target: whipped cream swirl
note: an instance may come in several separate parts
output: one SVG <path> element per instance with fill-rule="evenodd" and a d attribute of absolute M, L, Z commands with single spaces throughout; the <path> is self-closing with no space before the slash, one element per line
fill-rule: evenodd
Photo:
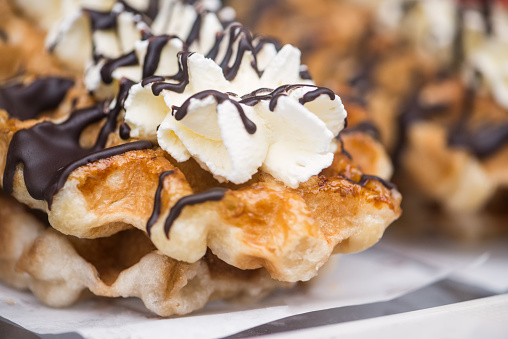
<path fill-rule="evenodd" d="M 150 77 L 132 87 L 125 104 L 125 120 L 131 130 L 131 136 L 156 142 L 173 157 L 180 162 L 193 158 L 205 169 L 209 171 L 221 182 L 228 181 L 238 184 L 248 181 L 260 168 L 291 187 L 296 188 L 300 184 L 330 165 L 333 160 L 333 140 L 344 126 L 346 112 L 339 97 L 330 90 L 308 84 L 298 84 L 300 78 L 300 53 L 294 47 L 286 45 L 266 66 L 262 74 L 252 74 L 252 54 L 246 53 L 233 81 L 227 80 L 222 68 L 214 61 L 197 53 L 179 53 L 179 73 L 170 77 Z M 248 91 L 248 87 L 258 89 L 252 92 Z M 274 84 L 279 87 L 274 90 L 265 88 L 274 88 Z M 285 83 L 297 84 L 280 86 Z"/>

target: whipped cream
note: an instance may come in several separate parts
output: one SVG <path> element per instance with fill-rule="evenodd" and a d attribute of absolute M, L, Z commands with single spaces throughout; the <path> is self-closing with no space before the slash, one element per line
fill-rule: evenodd
<path fill-rule="evenodd" d="M 468 15 L 468 23 L 465 38 L 466 60 L 465 71 L 466 75 L 471 81 L 475 81 L 472 73 L 478 73 L 481 77 L 486 88 L 492 95 L 498 104 L 508 109 L 508 61 L 506 56 L 508 52 L 508 12 L 505 6 L 497 3 L 493 5 L 491 20 L 492 32 L 487 32 L 484 20 L 478 12 L 473 12 Z"/>
<path fill-rule="evenodd" d="M 43 2 L 31 0 L 15 0 L 15 4 L 27 15 L 32 18 L 48 31 L 47 44 L 49 50 L 68 66 L 78 71 L 83 70 L 97 64 L 103 59 L 113 59 L 133 51 L 135 42 L 141 39 L 145 35 L 175 35 L 181 37 L 193 50 L 200 51 L 211 48 L 210 44 L 214 43 L 216 33 L 222 30 L 222 25 L 215 11 L 220 9 L 220 0 L 201 0 L 195 1 L 169 0 L 52 0 Z"/>
<path fill-rule="evenodd" d="M 211 172 L 219 182 L 229 181 L 238 184 L 248 181 L 260 168 L 291 187 L 296 188 L 300 184 L 330 165 L 333 160 L 333 139 L 344 127 L 346 112 L 339 97 L 330 90 L 307 84 L 281 86 L 273 90 L 268 90 L 285 83 L 298 83 L 300 71 L 300 51 L 287 44 L 267 64 L 262 75 L 255 73 L 252 64 L 254 57 L 253 53 L 245 52 L 242 58 L 230 63 L 240 65 L 233 80 L 226 79 L 227 73 L 216 62 L 197 53 L 184 53 L 179 55 L 180 73 L 172 79 L 153 77 L 133 86 L 125 103 L 125 121 L 131 129 L 131 136 L 156 142 L 175 159 L 180 162 L 193 158 L 205 169 Z"/>

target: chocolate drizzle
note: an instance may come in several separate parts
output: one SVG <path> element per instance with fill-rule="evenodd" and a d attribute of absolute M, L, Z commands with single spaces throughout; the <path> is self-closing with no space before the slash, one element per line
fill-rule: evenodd
<path fill-rule="evenodd" d="M 130 150 L 152 148 L 151 143 L 145 141 L 126 144 L 104 150 L 108 136 L 116 129 L 117 118 L 132 83 L 125 80 L 120 83 L 120 91 L 114 107 L 110 109 L 105 103 L 74 111 L 65 122 L 58 124 L 48 121 L 41 122 L 28 129 L 20 130 L 14 134 L 8 149 L 3 181 L 4 192 L 12 195 L 14 178 L 18 164 L 22 164 L 26 188 L 31 196 L 37 200 L 46 200 L 50 209 L 53 197 L 63 186 L 69 174 L 78 167 L 97 160 L 126 152 Z M 106 122 L 100 131 L 95 143 L 91 148 L 82 147 L 79 140 L 82 132 L 87 127 L 105 119 Z"/>
<path fill-rule="evenodd" d="M 129 126 L 128 126 L 125 122 L 121 124 L 119 128 L 119 133 L 120 137 L 124 140 L 128 140 L 130 138 L 130 134 L 131 130 Z"/>
<path fill-rule="evenodd" d="M 485 31 L 487 35 L 492 35 L 494 29 L 493 28 L 493 20 L 492 16 L 493 4 L 493 0 L 484 0 L 480 1 L 480 11 L 483 17 L 485 27 Z"/>
<path fill-rule="evenodd" d="M 167 176 L 174 174 L 174 170 L 170 170 L 172 171 L 167 171 L 162 173 L 159 177 L 159 182 L 154 199 L 154 205 L 152 214 L 147 222 L 146 229 L 148 236 L 151 236 L 151 229 L 155 223 L 156 223 L 160 216 L 161 206 L 162 202 L 161 198 L 162 190 L 164 185 L 164 181 Z"/>
<path fill-rule="evenodd" d="M 274 111 L 277 105 L 279 97 L 286 96 L 288 92 L 294 89 L 304 87 L 308 87 L 317 88 L 313 91 L 307 92 L 303 97 L 299 99 L 300 104 L 304 104 L 313 100 L 323 94 L 329 95 L 332 101 L 335 99 L 335 94 L 331 90 L 322 87 L 318 87 L 314 85 L 300 84 L 293 85 L 285 85 L 281 86 L 270 92 L 270 89 L 264 89 L 266 88 L 259 89 L 249 94 L 242 96 L 240 103 L 250 106 L 254 106 L 261 101 L 265 100 L 269 101 L 269 110 Z"/>
<path fill-rule="evenodd" d="M 175 38 L 175 36 L 162 35 L 158 36 L 152 37 L 148 39 L 148 46 L 143 65 L 143 69 L 142 78 L 144 79 L 154 75 L 158 67 L 162 51 L 162 50 L 171 39 Z"/>
<path fill-rule="evenodd" d="M 332 102 L 335 98 L 335 93 L 331 90 L 327 88 L 321 87 L 313 91 L 308 92 L 299 100 L 300 104 L 304 105 L 309 102 L 313 101 L 322 95 L 328 95 L 331 101 L 332 99 Z"/>
<path fill-rule="evenodd" d="M 113 29 L 117 27 L 117 19 L 118 13 L 112 11 L 110 12 L 103 12 L 87 9 L 82 11 L 87 14 L 90 19 L 91 25 L 93 31 Z"/>
<path fill-rule="evenodd" d="M 484 159 L 494 154 L 508 142 L 508 123 L 494 125 L 492 124 L 485 124 L 474 130 L 468 129 L 468 124 L 474 112 L 475 100 L 477 93 L 476 87 L 479 82 L 479 74 L 475 72 L 475 79 L 472 85 L 467 88 L 462 105 L 462 114 L 459 120 L 449 133 L 448 140 L 448 144 L 452 147 L 457 147 L 464 148 L 479 158 Z"/>
<path fill-rule="evenodd" d="M 143 82 L 143 86 L 145 86 L 149 83 L 154 82 L 152 86 L 152 93 L 156 96 L 160 95 L 163 90 L 167 90 L 172 91 L 178 93 L 183 93 L 185 89 L 189 82 L 188 63 L 188 57 L 194 53 L 188 52 L 178 52 L 179 66 L 179 70 L 176 75 L 165 77 L 151 77 L 150 80 L 146 79 Z M 162 82 L 162 80 L 176 80 L 177 83 Z"/>
<path fill-rule="evenodd" d="M 216 35 L 216 39 L 214 44 L 210 50 L 206 55 L 206 58 L 213 59 L 214 61 L 217 57 L 221 43 L 224 37 L 224 34 L 220 32 L 219 31 Z"/>
<path fill-rule="evenodd" d="M 492 155 L 505 145 L 508 141 L 508 124 L 504 124 L 502 125 L 486 125 L 474 131 L 464 130 L 461 132 L 456 132 L 451 134 L 448 141 L 450 146 L 464 148 L 471 152 L 480 159 L 486 158 Z"/>
<path fill-rule="evenodd" d="M 372 180 L 378 181 L 389 190 L 396 189 L 396 186 L 393 184 L 381 178 L 376 176 L 363 174 L 360 181 L 357 183 L 361 186 L 365 186 L 367 182 L 367 181 Z"/>
<path fill-rule="evenodd" d="M 68 91 L 75 83 L 70 79 L 54 77 L 48 77 L 46 78 L 39 78 L 27 86 L 20 84 L 7 87 L 0 87 L 0 109 L 4 109 L 13 117 L 23 121 L 36 118 L 37 116 L 45 111 L 54 109 L 58 107 L 65 97 Z"/>
<path fill-rule="evenodd" d="M 299 74 L 301 79 L 304 80 L 312 80 L 312 77 L 310 73 L 307 68 L 303 68 L 305 69 L 301 69 Z"/>
<path fill-rule="evenodd" d="M 180 108 L 175 108 L 174 116 L 177 121 L 181 120 L 185 117 L 188 112 L 188 108 L 192 99 L 196 99 L 200 100 L 205 98 L 209 96 L 213 96 L 217 102 L 218 105 L 226 101 L 230 102 L 235 106 L 238 111 L 239 115 L 246 130 L 249 134 L 253 134 L 257 131 L 257 126 L 247 117 L 242 107 L 237 101 L 230 99 L 228 95 L 214 90 L 207 90 L 196 94 L 187 99 Z"/>
<path fill-rule="evenodd" d="M 371 135 L 374 139 L 379 140 L 380 140 L 380 133 L 378 128 L 375 124 L 370 121 L 364 121 L 354 126 L 346 127 L 345 126 L 344 130 L 340 132 L 345 134 L 349 133 L 360 132 L 365 133 Z"/>
<path fill-rule="evenodd" d="M 194 42 L 199 40 L 201 27 L 202 25 L 202 14 L 198 13 L 196 18 L 193 24 L 190 32 L 185 41 L 186 46 L 191 46 Z"/>
<path fill-rule="evenodd" d="M 143 16 L 145 21 L 149 23 L 153 22 L 155 19 L 158 13 L 160 0 L 149 0 L 146 10 L 141 11 L 136 9 L 128 4 L 125 0 L 116 0 L 123 5 L 125 10 L 132 13 Z"/>
<path fill-rule="evenodd" d="M 244 54 L 248 51 L 252 51 L 254 60 L 253 59 L 252 65 L 253 69 L 260 75 L 257 65 L 255 50 L 251 33 L 247 29 L 236 23 L 234 23 L 229 26 L 229 41 L 226 54 L 223 59 L 219 64 L 223 71 L 225 78 L 230 81 L 235 78 L 241 65 Z M 237 43 L 236 52 L 236 56 L 232 66 L 229 66 L 233 57 L 234 47 L 235 43 Z"/>
<path fill-rule="evenodd" d="M 180 215 L 186 206 L 191 206 L 195 205 L 202 204 L 209 201 L 219 201 L 223 199 L 225 195 L 228 190 L 224 188 L 217 187 L 203 192 L 183 197 L 172 207 L 168 216 L 165 222 L 164 232 L 169 240 L 169 233 L 172 226 L 175 221 Z"/>
<path fill-rule="evenodd" d="M 342 133 L 344 131 L 341 131 L 341 133 L 340 133 L 336 136 L 336 140 L 338 140 L 340 144 L 341 153 L 347 157 L 348 159 L 352 160 L 352 157 L 350 153 L 345 150 L 345 147 L 344 142 L 342 138 Z"/>
<path fill-rule="evenodd" d="M 109 60 L 104 64 L 100 71 L 101 77 L 105 84 L 111 84 L 113 81 L 112 74 L 118 67 L 133 66 L 138 65 L 139 63 L 136 53 L 134 51 L 124 55 L 118 58 Z"/>
<path fill-rule="evenodd" d="M 6 32 L 4 30 L 0 29 L 0 40 L 4 42 L 7 42 L 8 40 L 8 36 Z"/>

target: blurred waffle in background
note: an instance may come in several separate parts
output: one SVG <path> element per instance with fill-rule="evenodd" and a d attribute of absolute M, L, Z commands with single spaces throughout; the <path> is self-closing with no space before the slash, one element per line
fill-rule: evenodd
<path fill-rule="evenodd" d="M 487 0 L 323 0 L 311 2 L 300 0 L 254 1 L 228 0 L 227 4 L 235 8 L 240 19 L 249 24 L 254 32 L 273 36 L 285 43 L 291 43 L 304 50 L 303 60 L 317 84 L 331 87 L 343 98 L 348 114 L 349 127 L 341 134 L 354 130 L 367 131 L 387 147 L 395 164 L 395 179 L 404 195 L 405 214 L 399 222 L 426 231 L 444 231 L 463 238 L 476 239 L 506 231 L 508 219 L 506 192 L 508 185 L 508 72 L 508 12 L 505 1 Z"/>

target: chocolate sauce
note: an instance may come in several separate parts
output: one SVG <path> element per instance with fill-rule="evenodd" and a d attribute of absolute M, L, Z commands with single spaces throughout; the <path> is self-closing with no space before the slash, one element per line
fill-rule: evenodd
<path fill-rule="evenodd" d="M 118 67 L 133 66 L 138 65 L 139 63 L 136 53 L 134 51 L 115 59 L 108 60 L 103 66 L 100 71 L 101 77 L 105 84 L 111 84 L 113 81 L 112 74 Z"/>
<path fill-rule="evenodd" d="M 452 147 L 456 147 L 465 148 L 476 156 L 481 159 L 487 158 L 495 153 L 505 145 L 508 141 L 508 123 L 494 125 L 490 124 L 486 124 L 473 131 L 467 126 L 474 112 L 475 100 L 477 93 L 476 87 L 479 82 L 480 73 L 475 73 L 475 79 L 472 85 L 467 88 L 462 105 L 462 115 L 456 125 L 450 130 L 448 138 L 448 144 Z"/>
<path fill-rule="evenodd" d="M 178 93 L 184 93 L 185 89 L 189 82 L 188 63 L 188 57 L 194 53 L 188 52 L 178 52 L 179 66 L 179 71 L 174 76 L 165 77 L 165 79 L 174 80 L 178 83 L 156 82 L 152 85 L 152 93 L 156 96 L 160 95 L 163 90 L 167 90 L 172 91 Z M 158 77 L 153 77 L 152 80 L 159 79 Z"/>
<path fill-rule="evenodd" d="M 119 132 L 120 137 L 124 140 L 128 140 L 130 137 L 131 128 L 130 128 L 125 122 L 120 125 Z"/>
<path fill-rule="evenodd" d="M 305 70 L 300 70 L 300 71 L 299 75 L 302 80 L 312 80 L 312 77 L 310 73 L 307 69 L 303 69 Z"/>
<path fill-rule="evenodd" d="M 165 222 L 164 230 L 167 237 L 169 240 L 169 234 L 171 227 L 175 221 L 180 215 L 183 210 L 186 206 L 191 206 L 195 205 L 202 204 L 209 201 L 219 201 L 223 199 L 225 195 L 228 190 L 227 189 L 218 187 L 219 188 L 213 188 L 203 192 L 183 197 L 172 207 L 168 216 Z"/>
<path fill-rule="evenodd" d="M 7 87 L 0 87 L 0 109 L 5 109 L 9 115 L 22 121 L 36 118 L 37 116 L 45 111 L 54 109 L 58 107 L 65 97 L 68 91 L 74 84 L 73 80 L 64 78 L 52 77 L 38 79 L 26 86 L 19 84 Z"/>
<path fill-rule="evenodd" d="M 495 153 L 505 145 L 508 143 L 508 124 L 504 124 L 502 125 L 485 125 L 475 131 L 470 131 L 466 130 L 461 133 L 455 133 L 451 134 L 448 141 L 450 146 L 455 147 L 461 147 L 466 149 L 471 152 L 476 156 L 481 159 L 487 158 Z"/>
<path fill-rule="evenodd" d="M 191 46 L 193 42 L 198 41 L 200 36 L 200 32 L 202 24 L 202 14 L 198 13 L 196 18 L 193 24 L 190 32 L 185 41 L 186 46 Z"/>
<path fill-rule="evenodd" d="M 338 140 L 340 144 L 341 153 L 345 155 L 348 159 L 352 160 L 352 155 L 348 152 L 345 149 L 344 141 L 343 140 L 341 134 L 342 136 L 342 132 L 336 136 L 336 140 Z"/>
<path fill-rule="evenodd" d="M 162 76 L 149 76 L 141 81 L 141 85 L 144 87 L 150 83 L 163 82 L 166 78 Z"/>
<path fill-rule="evenodd" d="M 74 111 L 65 122 L 58 124 L 48 121 L 41 122 L 28 129 L 20 130 L 14 134 L 8 149 L 3 181 L 4 191 L 8 194 L 12 194 L 14 177 L 18 164 L 22 164 L 25 182 L 29 194 L 36 200 L 45 200 L 50 208 L 54 196 L 63 185 L 71 171 L 89 162 L 135 149 L 152 148 L 151 144 L 147 142 L 132 143 L 104 150 L 109 134 L 115 131 L 118 117 L 132 82 L 124 80 L 120 84 L 120 91 L 117 98 L 115 107 L 111 109 L 104 103 Z M 82 132 L 87 126 L 106 120 L 94 145 L 89 148 L 82 147 L 79 140 Z"/>
<path fill-rule="evenodd" d="M 253 68 L 259 75 L 260 73 L 257 66 L 255 50 L 253 46 L 253 39 L 250 32 L 239 24 L 233 24 L 229 26 L 229 41 L 226 54 L 223 59 L 219 64 L 223 71 L 225 78 L 230 81 L 235 78 L 239 70 L 244 54 L 248 51 L 252 51 L 254 59 L 252 63 Z M 235 50 L 236 52 L 236 56 L 232 66 L 229 66 Z M 237 43 L 236 49 L 234 47 L 235 43 Z"/>
<path fill-rule="evenodd" d="M 0 40 L 5 41 L 3 42 L 7 42 L 8 40 L 8 36 L 7 34 L 4 30 L 0 29 Z"/>
<path fill-rule="evenodd" d="M 159 182 L 154 199 L 154 205 L 152 214 L 147 222 L 146 229 L 148 236 L 151 236 L 151 229 L 155 223 L 156 223 L 160 216 L 161 206 L 162 202 L 161 198 L 162 190 L 164 185 L 164 181 L 166 177 L 175 173 L 174 170 L 170 170 L 172 171 L 167 171 L 162 173 L 159 177 Z"/>
<path fill-rule="evenodd" d="M 103 12 L 87 9 L 82 11 L 89 16 L 91 23 L 92 29 L 93 31 L 102 30 L 113 29 L 117 27 L 117 19 L 118 13 L 114 12 Z"/>
<path fill-rule="evenodd" d="M 368 180 L 374 180 L 378 181 L 389 190 L 396 189 L 396 186 L 393 184 L 379 177 L 371 175 L 367 175 L 363 174 L 361 180 L 357 183 L 360 185 L 364 187 Z"/>
<path fill-rule="evenodd" d="M 421 79 L 417 78 L 414 82 L 416 83 L 412 93 L 401 107 L 398 117 L 398 132 L 399 138 L 396 145 L 393 157 L 395 162 L 399 161 L 404 147 L 407 143 L 407 134 L 410 126 L 415 122 L 426 119 L 435 114 L 441 113 L 447 110 L 450 106 L 446 103 L 441 103 L 433 105 L 425 105 L 420 98 L 420 94 L 423 87 L 423 83 Z"/>
<path fill-rule="evenodd" d="M 143 65 L 143 69 L 142 78 L 144 79 L 154 75 L 158 67 L 160 60 L 162 49 L 166 46 L 167 42 L 176 36 L 162 35 L 160 36 L 155 36 L 148 39 L 148 46 Z"/>
<path fill-rule="evenodd" d="M 216 39 L 214 45 L 206 55 L 206 59 L 207 58 L 215 60 L 217 57 L 220 47 L 220 45 L 224 37 L 224 35 L 222 32 L 218 32 L 216 35 Z"/>
<path fill-rule="evenodd" d="M 286 96 L 288 92 L 294 89 L 302 87 L 312 87 L 317 89 L 307 93 L 298 101 L 302 104 L 306 103 L 313 100 L 323 94 L 329 95 L 329 96 L 333 95 L 333 99 L 335 98 L 335 94 L 330 90 L 326 88 L 318 87 L 313 85 L 301 84 L 297 84 L 293 85 L 285 85 L 281 86 L 270 92 L 266 94 L 260 94 L 271 90 L 267 89 L 259 89 L 249 94 L 242 96 L 241 104 L 244 104 L 249 106 L 253 106 L 260 102 L 264 100 L 269 101 L 269 110 L 274 111 L 277 105 L 279 97 Z"/>
<path fill-rule="evenodd" d="M 159 8 L 160 0 L 149 0 L 149 3 L 147 9 L 144 13 L 153 21 L 157 16 L 159 12 Z"/>
<path fill-rule="evenodd" d="M 492 35 L 493 33 L 493 20 L 492 16 L 493 4 L 493 0 L 482 0 L 484 1 L 480 1 L 480 7 L 481 5 L 480 11 L 483 17 L 485 28 L 486 34 L 488 35 Z"/>
<path fill-rule="evenodd" d="M 313 101 L 322 95 L 328 95 L 331 101 L 332 99 L 332 102 L 335 98 L 335 93 L 331 90 L 327 88 L 321 87 L 313 91 L 308 92 L 298 101 L 303 105 L 309 102 Z"/>
<path fill-rule="evenodd" d="M 360 106 L 364 108 L 367 108 L 367 104 L 366 99 L 358 95 L 343 95 L 339 93 L 339 95 L 341 99 L 344 103 L 352 103 Z"/>
<path fill-rule="evenodd" d="M 256 56 L 262 49 L 266 44 L 272 44 L 275 48 L 278 53 L 280 51 L 282 47 L 280 41 L 274 38 L 268 37 L 259 36 L 255 36 L 254 41 L 251 43 L 256 46 L 255 47 L 253 51 L 253 52 Z"/>
<path fill-rule="evenodd" d="M 345 127 L 343 131 L 340 132 L 343 133 L 349 133 L 360 132 L 365 133 L 371 135 L 374 139 L 379 140 L 380 140 L 380 132 L 377 126 L 371 122 L 369 121 L 365 121 L 353 126 L 349 127 Z"/>
<path fill-rule="evenodd" d="M 226 101 L 231 102 L 236 108 L 238 112 L 244 126 L 246 130 L 249 134 L 253 134 L 257 131 L 257 126 L 247 117 L 242 107 L 237 101 L 230 99 L 228 95 L 214 90 L 206 90 L 208 91 L 203 91 L 196 94 L 187 99 L 182 105 L 181 107 L 177 108 L 174 114 L 176 120 L 181 120 L 185 117 L 188 112 L 188 108 L 192 99 L 196 99 L 201 100 L 209 96 L 213 96 L 217 102 L 218 105 Z"/>
<path fill-rule="evenodd" d="M 459 3 L 455 14 L 455 21 L 456 31 L 453 43 L 453 66 L 456 71 L 460 71 L 463 64 L 464 58 L 464 28 L 465 30 L 464 23 L 464 15 L 465 10 L 463 4 Z"/>
<path fill-rule="evenodd" d="M 123 5 L 125 10 L 129 12 L 143 16 L 146 22 L 150 25 L 156 17 L 158 13 L 160 0 L 149 0 L 146 10 L 142 11 L 139 10 L 131 6 L 124 0 L 116 0 Z"/>

